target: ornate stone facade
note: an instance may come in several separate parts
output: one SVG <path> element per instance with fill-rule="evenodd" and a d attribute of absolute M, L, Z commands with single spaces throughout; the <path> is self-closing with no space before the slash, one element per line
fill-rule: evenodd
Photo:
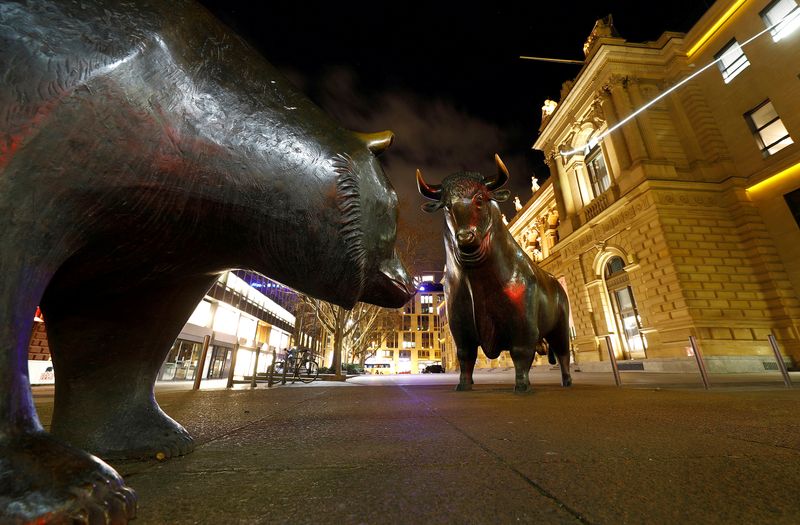
<path fill-rule="evenodd" d="M 551 176 L 508 224 L 513 236 L 543 268 L 562 279 L 570 296 L 576 361 L 583 366 L 608 359 L 605 336 L 609 336 L 618 359 L 642 359 L 646 370 L 681 370 L 690 353 L 688 336 L 696 336 L 713 371 L 765 370 L 772 357 L 766 335 L 774 333 L 788 360 L 800 362 L 798 331 L 800 309 L 800 229 L 792 216 L 791 193 L 800 189 L 800 147 L 792 142 L 775 153 L 764 153 L 747 111 L 770 100 L 790 138 L 800 142 L 800 105 L 795 74 L 800 66 L 800 35 L 774 43 L 767 34 L 744 49 L 750 65 L 738 78 L 725 82 L 716 65 L 651 104 L 648 109 L 632 117 L 633 113 L 709 62 L 734 36 L 744 40 L 765 28 L 760 12 L 768 6 L 768 0 L 755 0 L 742 4 L 733 15 L 716 25 L 735 2 L 718 0 L 688 34 L 666 33 L 656 41 L 642 44 L 595 39 L 589 49 L 586 63 L 541 130 L 533 148 L 544 152 Z"/>

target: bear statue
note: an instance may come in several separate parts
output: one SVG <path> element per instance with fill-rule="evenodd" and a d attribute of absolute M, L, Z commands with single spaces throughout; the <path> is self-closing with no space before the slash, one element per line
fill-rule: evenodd
<path fill-rule="evenodd" d="M 158 370 L 181 327 L 220 273 L 233 267 L 257 271 L 310 295 L 348 307 L 360 301 L 398 308 L 414 294 L 411 280 L 394 253 L 398 200 L 376 157 L 392 143 L 392 133 L 357 134 L 344 129 L 291 87 L 270 64 L 202 7 L 189 0 L 28 0 L 0 2 L 0 369 L 0 522 L 125 522 L 135 514 L 136 497 L 119 475 L 94 455 L 110 458 L 184 454 L 193 448 L 189 434 L 157 406 L 153 389 Z M 57 378 L 51 434 L 44 432 L 34 408 L 27 373 L 27 350 L 35 310 L 39 304 L 44 313 Z"/>

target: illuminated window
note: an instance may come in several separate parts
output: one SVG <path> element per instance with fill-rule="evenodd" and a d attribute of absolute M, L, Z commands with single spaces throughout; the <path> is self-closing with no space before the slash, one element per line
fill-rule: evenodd
<path fill-rule="evenodd" d="M 787 130 L 770 101 L 766 100 L 757 107 L 749 112 L 745 114 L 745 118 L 750 126 L 764 157 L 774 154 L 787 146 L 793 144 L 793 140 L 789 135 Z"/>
<path fill-rule="evenodd" d="M 416 348 L 415 338 L 415 334 L 412 332 L 408 333 L 403 333 L 403 349 L 411 348 Z"/>
<path fill-rule="evenodd" d="M 610 178 L 602 151 L 599 145 L 593 148 L 588 154 L 586 158 L 586 165 L 594 194 L 595 198 L 608 190 L 611 184 Z"/>
<path fill-rule="evenodd" d="M 433 334 L 428 332 L 421 334 L 422 336 L 421 344 L 422 348 L 428 349 L 433 347 Z"/>
<path fill-rule="evenodd" d="M 721 71 L 724 82 L 727 84 L 735 77 L 750 65 L 748 60 L 737 41 L 733 39 L 719 52 L 714 56 L 718 60 L 717 64 Z"/>
<path fill-rule="evenodd" d="M 393 350 L 382 350 L 381 353 L 381 357 L 388 358 L 393 358 L 394 352 Z"/>
<path fill-rule="evenodd" d="M 800 7 L 795 0 L 773 0 L 760 14 L 766 26 L 772 28 L 770 32 L 775 42 L 790 34 L 800 26 Z"/>

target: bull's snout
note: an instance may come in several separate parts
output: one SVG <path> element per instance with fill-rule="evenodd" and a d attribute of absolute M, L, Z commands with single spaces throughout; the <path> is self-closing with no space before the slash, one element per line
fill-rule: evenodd
<path fill-rule="evenodd" d="M 459 245 L 469 245 L 474 243 L 476 236 L 474 231 L 470 230 L 464 230 L 457 233 L 457 240 Z"/>
<path fill-rule="evenodd" d="M 413 282 L 402 263 L 396 257 L 382 262 L 378 272 L 371 276 L 366 285 L 360 301 L 388 308 L 398 308 L 403 306 L 416 292 Z"/>

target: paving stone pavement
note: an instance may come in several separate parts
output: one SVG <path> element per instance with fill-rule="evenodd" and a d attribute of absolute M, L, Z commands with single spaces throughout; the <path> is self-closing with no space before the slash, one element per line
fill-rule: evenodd
<path fill-rule="evenodd" d="M 196 437 L 197 449 L 189 455 L 161 462 L 113 462 L 140 498 L 136 524 L 249 523 L 610 523 L 800 523 L 800 423 L 800 391 L 773 386 L 705 390 L 694 388 L 622 388 L 584 383 L 565 390 L 557 385 L 557 376 L 537 383 L 533 394 L 515 395 L 507 381 L 492 382 L 487 374 L 472 392 L 454 392 L 452 374 L 435 379 L 395 378 L 356 380 L 344 386 L 316 382 L 313 386 L 247 390 L 158 391 L 161 406 Z M 46 424 L 51 397 L 37 396 L 37 404 Z"/>

